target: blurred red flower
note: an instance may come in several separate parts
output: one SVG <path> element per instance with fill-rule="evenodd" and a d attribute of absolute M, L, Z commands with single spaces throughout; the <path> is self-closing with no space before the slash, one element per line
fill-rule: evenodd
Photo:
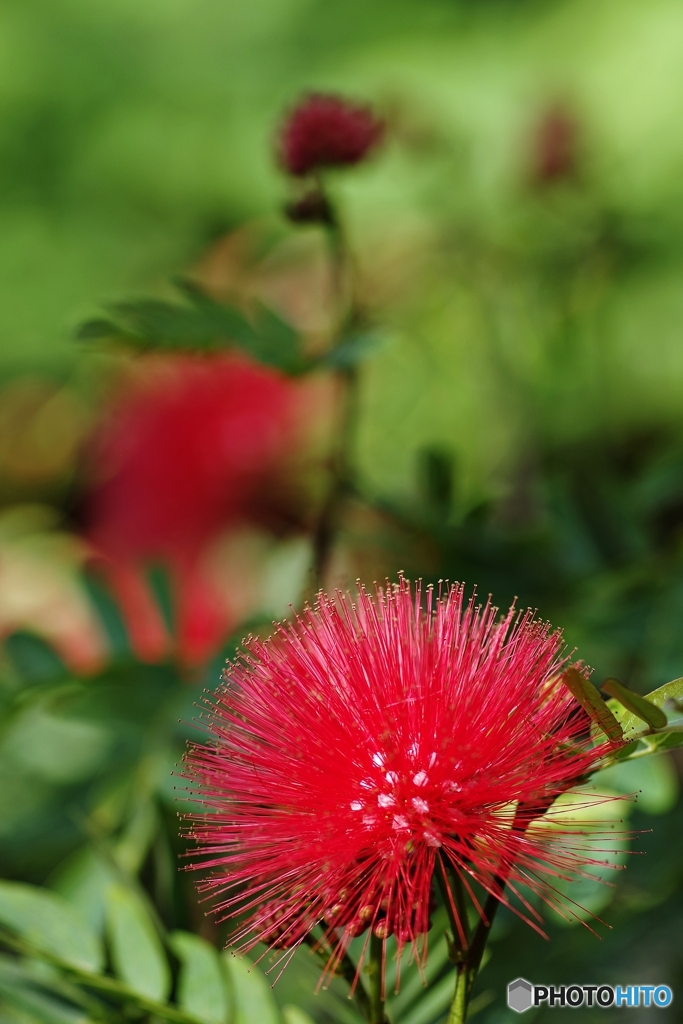
<path fill-rule="evenodd" d="M 501 620 L 489 602 L 484 608 L 463 601 L 463 587 L 455 586 L 435 600 L 430 588 L 426 602 L 403 581 L 375 595 L 325 597 L 293 623 L 280 626 L 270 641 L 250 641 L 240 660 L 226 671 L 224 688 L 212 696 L 206 719 L 209 741 L 189 748 L 185 774 L 207 812 L 189 816 L 201 868 L 213 869 L 199 889 L 215 895 L 217 912 L 240 922 L 232 940 L 247 950 L 260 941 L 275 947 L 296 947 L 317 924 L 325 922 L 328 943 L 340 954 L 353 937 L 370 928 L 380 940 L 394 933 L 399 951 L 429 929 L 430 889 L 439 861 L 457 875 L 475 903 L 472 880 L 540 930 L 540 917 L 529 901 L 530 892 L 563 910 L 555 882 L 587 866 L 605 862 L 591 846 L 597 837 L 586 823 L 546 812 L 557 796 L 581 781 L 616 747 L 610 740 L 592 744 L 580 706 L 559 678 L 567 663 L 561 635 L 532 615 L 511 609 Z M 460 913 L 451 894 L 453 915 Z"/>
<path fill-rule="evenodd" d="M 537 181 L 546 184 L 571 177 L 576 173 L 577 165 L 578 126 L 575 118 L 571 112 L 561 104 L 557 104 L 546 111 L 536 130 L 534 176 Z"/>
<path fill-rule="evenodd" d="M 115 400 L 93 442 L 90 455 L 96 481 L 86 501 L 86 532 L 101 558 L 122 606 L 135 651 L 142 657 L 156 660 L 167 647 L 167 637 L 141 567 L 155 561 L 170 568 L 174 584 L 179 654 L 188 662 L 201 662 L 212 652 L 234 623 L 227 622 L 224 609 L 200 565 L 206 546 L 229 526 L 270 517 L 280 468 L 295 446 L 300 413 L 301 385 L 239 353 L 216 357 L 158 357 L 139 360 L 130 385 Z"/>
<path fill-rule="evenodd" d="M 288 172 L 295 176 L 303 176 L 320 168 L 351 165 L 360 162 L 381 139 L 384 131 L 384 124 L 376 118 L 369 107 L 356 105 L 335 95 L 313 93 L 305 97 L 290 114 L 284 124 L 281 135 L 279 152 L 281 163 Z"/>

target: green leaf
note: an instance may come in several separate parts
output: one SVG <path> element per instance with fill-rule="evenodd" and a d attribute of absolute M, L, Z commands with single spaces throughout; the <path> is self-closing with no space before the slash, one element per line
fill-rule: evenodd
<path fill-rule="evenodd" d="M 599 834 L 600 860 L 586 865 L 576 876 L 566 875 L 553 880 L 555 891 L 568 897 L 566 915 L 553 905 L 546 906 L 544 910 L 546 917 L 564 927 L 572 927 L 598 913 L 611 902 L 617 892 L 614 883 L 618 871 L 628 858 L 623 845 L 623 825 L 635 807 L 633 801 L 609 799 L 617 794 L 598 786 L 594 800 L 582 792 L 566 792 L 557 799 L 544 817 L 539 819 L 536 827 L 547 831 L 548 839 L 552 842 L 552 833 L 565 834 L 575 832 L 590 836 L 593 831 Z"/>
<path fill-rule="evenodd" d="M 299 353 L 299 339 L 297 333 L 271 310 L 264 306 L 258 306 L 255 321 L 255 326 L 250 339 L 241 341 L 241 346 L 262 363 L 275 367 L 291 374 L 299 374 L 310 368 L 309 364 L 303 360 Z"/>
<path fill-rule="evenodd" d="M 414 963 L 402 970 L 400 993 L 395 996 L 390 996 L 390 1003 L 393 1016 L 402 1021 L 404 1012 L 414 1003 L 423 997 L 426 989 L 426 985 L 432 985 L 438 975 L 448 962 L 449 951 L 445 935 L 442 934 L 434 943 L 430 943 L 429 956 L 426 965 L 421 972 Z"/>
<path fill-rule="evenodd" d="M 105 725 L 79 718 L 71 718 L 51 712 L 47 697 L 42 703 L 30 705 L 15 720 L 5 742 L 6 755 L 16 764 L 28 769 L 32 774 L 58 785 L 73 783 L 92 775 L 106 757 L 111 746 L 112 736 Z"/>
<path fill-rule="evenodd" d="M 222 1024 L 230 1019 L 228 996 L 226 978 L 218 952 L 211 944 L 202 938 L 193 934 L 177 930 L 169 936 L 169 945 L 181 963 L 181 968 L 177 988 L 177 1000 L 180 1006 L 199 1019 L 210 1024 Z"/>
<path fill-rule="evenodd" d="M 664 729 L 668 723 L 668 717 L 661 709 L 647 699 L 629 690 L 616 679 L 609 678 L 602 685 L 602 690 L 620 702 L 631 714 L 636 716 L 654 729 Z"/>
<path fill-rule="evenodd" d="M 223 955 L 223 962 L 227 966 L 235 1000 L 235 1016 L 231 1024 L 282 1024 L 282 1018 L 268 982 L 259 967 L 253 964 L 245 957 L 237 957 L 229 952 Z"/>
<path fill-rule="evenodd" d="M 647 694 L 645 700 L 666 712 L 668 721 L 666 728 L 654 733 L 649 732 L 649 726 L 639 717 L 626 710 L 613 700 L 607 702 L 621 723 L 626 741 L 632 741 L 623 749 L 616 754 L 614 760 L 619 762 L 637 759 L 657 753 L 683 746 L 683 678 L 678 678 Z"/>
<path fill-rule="evenodd" d="M 185 303 L 146 299 L 115 304 L 111 308 L 113 319 L 90 320 L 76 332 L 81 340 L 117 339 L 139 350 L 196 351 L 218 351 L 237 345 L 261 362 L 292 374 L 301 373 L 310 367 L 299 354 L 299 334 L 272 310 L 261 304 L 256 304 L 252 315 L 248 317 L 237 308 L 216 302 L 191 281 L 178 281 L 178 285 L 185 295 Z"/>
<path fill-rule="evenodd" d="M 671 758 L 649 758 L 642 763 L 637 763 L 632 760 L 620 761 L 597 773 L 592 780 L 599 793 L 603 788 L 624 794 L 637 794 L 637 808 L 647 814 L 656 815 L 667 813 L 675 806 L 679 793 L 678 778 Z"/>
<path fill-rule="evenodd" d="M 54 650 L 43 640 L 34 634 L 22 631 L 18 631 L 9 635 L 4 641 L 5 647 L 13 666 L 24 681 L 33 682 L 53 681 L 69 676 L 66 668 Z"/>
<path fill-rule="evenodd" d="M 112 658 L 130 655 L 131 651 L 127 629 L 117 602 L 101 578 L 92 572 L 86 571 L 82 575 L 82 581 L 90 602 L 93 606 L 105 633 L 108 647 Z"/>
<path fill-rule="evenodd" d="M 115 880 L 111 869 L 89 844 L 73 853 L 50 878 L 50 887 L 73 905 L 98 935 L 104 931 L 105 906 L 107 890 Z"/>
<path fill-rule="evenodd" d="M 613 763 L 637 759 L 677 748 L 683 746 L 683 732 L 660 732 L 652 734 L 647 734 L 630 743 L 625 747 L 616 753 Z"/>
<path fill-rule="evenodd" d="M 135 991 L 154 1000 L 164 1000 L 170 991 L 171 977 L 167 960 L 159 937 L 143 903 L 132 891 L 121 885 L 112 885 L 107 894 L 107 923 L 113 964 L 116 974 Z"/>
<path fill-rule="evenodd" d="M 454 979 L 451 971 L 445 977 L 431 986 L 419 1000 L 401 1019 L 402 1024 L 428 1024 L 442 1017 L 452 1000 L 454 993 Z"/>
<path fill-rule="evenodd" d="M 4 1002 L 28 1015 L 29 1019 L 47 1024 L 87 1024 L 89 1018 L 82 1008 L 71 1005 L 32 983 L 17 966 L 3 958 L 0 964 L 0 996 Z"/>
<path fill-rule="evenodd" d="M 612 712 L 607 706 L 596 687 L 575 668 L 570 667 L 562 674 L 561 679 L 575 698 L 589 715 L 600 727 L 610 740 L 619 741 L 623 738 L 622 728 Z"/>
<path fill-rule="evenodd" d="M 77 910 L 60 895 L 26 884 L 1 880 L 0 885 L 0 922 L 37 948 L 85 971 L 98 972 L 104 964 L 104 955 L 101 942 Z"/>
<path fill-rule="evenodd" d="M 136 876 L 140 871 L 159 828 L 159 820 L 157 808 L 154 801 L 147 799 L 143 799 L 127 822 L 116 844 L 114 858 L 119 867 L 129 876 Z M 142 788 L 143 782 L 139 777 L 137 787 Z"/>
<path fill-rule="evenodd" d="M 115 337 L 119 334 L 120 329 L 111 321 L 103 318 L 94 318 L 83 323 L 76 329 L 76 336 L 77 340 L 86 341 L 101 340 L 106 338 Z"/>
<path fill-rule="evenodd" d="M 683 677 L 672 681 L 645 695 L 645 699 L 651 704 L 667 713 L 667 724 L 666 733 L 683 732 L 683 707 L 679 706 L 683 699 Z M 622 724 L 626 738 L 634 737 L 646 731 L 647 727 L 640 717 L 631 712 L 621 717 Z M 674 747 L 681 744 L 673 743 Z"/>
<path fill-rule="evenodd" d="M 282 1015 L 284 1020 L 284 1024 L 314 1024 L 314 1022 L 308 1014 L 296 1006 L 290 1005 L 283 1006 Z"/>

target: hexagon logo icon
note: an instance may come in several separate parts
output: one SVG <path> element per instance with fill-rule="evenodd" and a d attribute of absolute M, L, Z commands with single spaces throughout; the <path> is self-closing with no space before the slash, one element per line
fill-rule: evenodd
<path fill-rule="evenodd" d="M 533 1001 L 533 986 L 523 978 L 519 978 L 508 984 L 507 1004 L 510 1008 L 519 1013 L 523 1012 L 531 1008 Z"/>

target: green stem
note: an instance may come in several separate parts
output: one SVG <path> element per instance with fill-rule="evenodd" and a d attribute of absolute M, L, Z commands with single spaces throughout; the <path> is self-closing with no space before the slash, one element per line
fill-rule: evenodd
<path fill-rule="evenodd" d="M 341 389 L 341 407 L 336 445 L 331 460 L 331 483 L 319 517 L 313 540 L 314 570 L 316 589 L 324 587 L 344 499 L 352 489 L 352 472 L 351 455 L 358 414 L 358 372 L 355 366 L 341 368 L 336 373 Z M 355 316 L 353 299 L 345 295 L 345 278 L 347 269 L 351 263 L 349 251 L 340 221 L 330 202 L 331 219 L 326 225 L 332 273 L 332 288 L 335 300 L 339 336 L 347 315 L 352 322 Z M 326 195 L 321 180 L 319 186 L 321 194 Z M 338 335 L 336 344 L 341 340 Z"/>
<path fill-rule="evenodd" d="M 479 970 L 495 915 L 501 900 L 493 894 L 489 894 L 483 908 L 483 915 L 479 922 L 471 942 L 463 954 L 463 962 L 457 965 L 457 970 L 455 990 L 449 1013 L 447 1024 L 464 1024 L 473 987 Z M 497 890 L 501 895 L 505 882 L 499 878 L 495 882 L 501 886 Z"/>
<path fill-rule="evenodd" d="M 372 934 L 370 942 L 369 971 L 370 975 L 370 999 L 371 1009 L 370 1024 L 386 1024 L 386 1018 L 384 1012 L 382 959 L 383 951 L 383 941 Z"/>
<path fill-rule="evenodd" d="M 483 916 L 478 925 L 469 948 L 467 958 L 468 969 L 473 972 L 472 983 L 476 977 L 483 957 L 490 932 L 500 901 L 499 897 L 490 893 L 485 902 L 483 909 Z M 498 878 L 495 882 L 500 884 L 500 896 L 506 882 Z"/>
<path fill-rule="evenodd" d="M 454 998 L 451 1004 L 447 1020 L 447 1024 L 465 1024 L 469 999 L 470 984 L 468 971 L 462 966 L 457 972 Z"/>
<path fill-rule="evenodd" d="M 512 864 L 503 865 L 499 864 L 499 874 L 493 879 L 492 889 L 489 893 L 483 907 L 478 925 L 464 955 L 463 963 L 458 966 L 455 991 L 449 1014 L 447 1024 L 465 1024 L 468 1007 L 474 985 L 481 963 L 494 919 L 498 909 Z M 511 828 L 523 834 L 525 830 L 525 807 L 520 803 L 517 807 Z"/>
<path fill-rule="evenodd" d="M 343 388 L 342 400 L 343 404 L 337 444 L 332 463 L 332 481 L 319 518 L 314 538 L 314 566 L 316 587 L 320 588 L 324 586 L 331 555 L 342 503 L 351 488 L 351 471 L 350 454 L 357 416 L 358 400 L 358 375 L 355 366 L 339 371 L 338 375 Z"/>

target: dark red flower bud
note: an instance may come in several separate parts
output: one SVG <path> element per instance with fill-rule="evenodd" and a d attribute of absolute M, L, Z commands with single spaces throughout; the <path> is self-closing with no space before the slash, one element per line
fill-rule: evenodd
<path fill-rule="evenodd" d="M 374 116 L 369 107 L 355 105 L 337 96 L 314 93 L 306 96 L 292 112 L 284 124 L 280 140 L 279 155 L 282 166 L 292 175 L 301 177 L 319 168 L 352 165 L 362 160 L 381 139 L 384 131 L 384 124 Z"/>
<path fill-rule="evenodd" d="M 294 223 L 301 223 L 334 224 L 334 215 L 331 205 L 321 190 L 315 188 L 296 200 L 288 204 L 285 209 L 286 216 Z"/>

